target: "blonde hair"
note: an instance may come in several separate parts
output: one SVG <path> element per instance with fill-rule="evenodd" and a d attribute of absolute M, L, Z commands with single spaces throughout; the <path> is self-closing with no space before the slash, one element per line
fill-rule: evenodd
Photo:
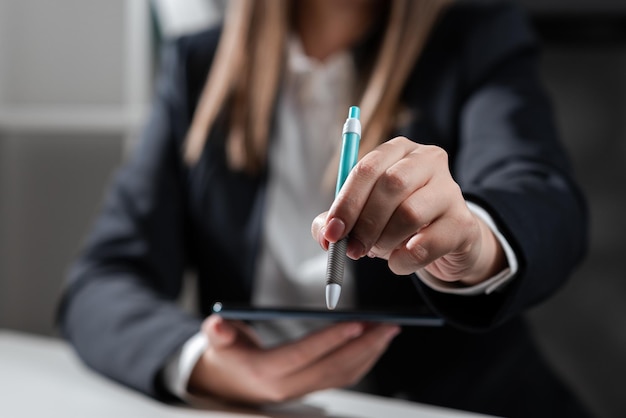
<path fill-rule="evenodd" d="M 283 63 L 286 35 L 289 29 L 289 0 L 230 0 L 222 33 L 215 56 L 185 141 L 184 158 L 188 165 L 196 164 L 202 153 L 207 136 L 221 111 L 228 105 L 229 129 L 226 149 L 229 168 L 257 173 L 265 164 L 273 110 Z M 360 102 L 363 131 L 360 154 L 364 155 L 385 140 L 385 135 L 391 127 L 398 107 L 403 87 L 437 20 L 451 0 L 391 0 L 387 24 L 369 77 L 365 82 Z"/>

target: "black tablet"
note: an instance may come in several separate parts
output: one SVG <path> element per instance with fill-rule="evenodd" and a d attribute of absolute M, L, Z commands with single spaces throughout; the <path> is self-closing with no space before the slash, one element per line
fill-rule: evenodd
<path fill-rule="evenodd" d="M 275 308 L 231 305 L 227 303 L 215 302 L 212 308 L 213 312 L 226 319 L 251 320 L 299 319 L 333 321 L 385 322 L 408 326 L 425 326 L 434 327 L 443 325 L 445 320 L 425 308 L 421 309 L 396 311 L 382 310 L 333 310 L 294 308 Z"/>

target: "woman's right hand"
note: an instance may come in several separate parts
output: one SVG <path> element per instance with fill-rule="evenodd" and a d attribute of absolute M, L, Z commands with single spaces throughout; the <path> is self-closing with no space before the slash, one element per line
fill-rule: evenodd
<path fill-rule="evenodd" d="M 230 401 L 252 404 L 277 403 L 300 397 L 318 390 L 343 387 L 355 384 L 367 373 L 386 349 L 391 340 L 400 330 L 399 326 L 388 324 L 369 325 L 357 322 L 337 323 L 292 342 L 271 348 L 263 348 L 250 327 L 241 322 L 226 320 L 217 315 L 211 315 L 203 323 L 202 330 L 208 337 L 209 345 L 192 371 L 189 382 L 189 390 L 192 394 L 213 396 Z"/>

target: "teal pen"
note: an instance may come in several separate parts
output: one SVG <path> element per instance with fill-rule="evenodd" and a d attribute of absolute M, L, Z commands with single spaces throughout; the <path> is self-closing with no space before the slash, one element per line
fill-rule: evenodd
<path fill-rule="evenodd" d="M 359 107 L 353 106 L 349 108 L 349 114 L 344 124 L 342 134 L 343 139 L 336 186 L 335 197 L 337 196 L 352 169 L 356 164 L 358 158 L 359 144 L 361 135 L 360 112 Z M 326 276 L 326 302 L 328 310 L 334 310 L 340 298 L 343 279 L 347 248 L 348 238 L 346 237 L 335 243 L 330 243 L 328 251 L 328 260 Z"/>

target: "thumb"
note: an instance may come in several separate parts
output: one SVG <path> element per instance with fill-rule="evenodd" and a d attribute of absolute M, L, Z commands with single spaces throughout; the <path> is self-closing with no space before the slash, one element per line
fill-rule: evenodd
<path fill-rule="evenodd" d="M 233 344 L 236 339 L 238 333 L 237 329 L 222 318 L 221 316 L 213 314 L 208 317 L 202 324 L 202 331 L 207 337 L 211 346 L 218 348 L 226 347 Z"/>
<path fill-rule="evenodd" d="M 328 212 L 327 211 L 318 215 L 313 221 L 311 227 L 311 233 L 313 238 L 318 241 L 318 242 L 323 250 L 328 251 L 328 241 L 324 237 L 325 227 L 327 219 Z"/>

